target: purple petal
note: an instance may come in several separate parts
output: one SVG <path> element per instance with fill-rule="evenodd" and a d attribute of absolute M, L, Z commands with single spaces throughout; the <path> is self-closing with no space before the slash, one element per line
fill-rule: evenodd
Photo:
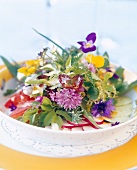
<path fill-rule="evenodd" d="M 95 51 L 96 50 L 96 46 L 91 46 L 93 47 L 86 48 L 82 46 L 81 45 L 81 50 L 85 53 L 92 52 L 90 51 Z"/>
<path fill-rule="evenodd" d="M 82 46 L 83 46 L 87 43 L 84 41 L 80 41 L 82 42 L 76 42 Z"/>
<path fill-rule="evenodd" d="M 118 75 L 114 73 L 113 77 L 117 79 L 120 77 Z"/>
<path fill-rule="evenodd" d="M 114 126 L 120 124 L 120 122 L 114 122 L 116 123 L 112 123 L 111 126 Z"/>
<path fill-rule="evenodd" d="M 10 106 L 10 108 L 11 110 L 9 111 L 12 111 L 16 110 L 17 106 L 15 106 L 12 102 L 12 106 Z"/>
<path fill-rule="evenodd" d="M 91 41 L 94 43 L 96 39 L 96 34 L 94 33 L 90 33 L 86 38 L 87 41 L 93 40 Z"/>

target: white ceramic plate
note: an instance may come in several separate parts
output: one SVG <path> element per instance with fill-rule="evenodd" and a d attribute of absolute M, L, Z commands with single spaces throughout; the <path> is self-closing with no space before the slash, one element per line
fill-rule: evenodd
<path fill-rule="evenodd" d="M 0 127 L 1 125 L 0 134 L 1 144 L 13 149 L 19 151 L 29 154 L 40 156 L 53 157 L 74 157 L 90 155 L 101 153 L 112 149 L 124 144 L 134 137 L 137 133 L 137 124 L 135 124 L 134 118 L 126 127 L 122 133 L 121 132 L 121 131 L 117 134 L 106 140 L 86 145 L 80 145 L 76 146 L 70 145 L 63 145 L 49 144 L 45 142 L 43 142 L 37 141 L 31 138 L 25 138 L 21 136 L 22 135 L 18 133 L 18 127 L 14 128 L 4 119 L 0 116 Z"/>
<path fill-rule="evenodd" d="M 89 155 L 98 154 L 115 148 L 127 142 L 134 137 L 137 133 L 137 116 L 126 122 L 116 126 L 105 129 L 102 129 L 82 132 L 82 131 L 67 132 L 59 131 L 54 131 L 50 129 L 46 129 L 37 127 L 20 122 L 12 118 L 1 112 L 0 113 L 0 139 L 1 144 L 16 150 L 22 152 L 39 156 L 52 157 L 72 157 L 85 156 Z M 137 93 L 133 90 L 126 94 L 126 95 L 131 97 L 133 101 L 137 99 Z M 2 95 L 2 90 L 0 93 L 0 105 L 2 106 L 6 99 Z M 6 88 L 14 86 L 14 80 L 12 79 L 6 84 Z M 133 77 L 137 79 L 136 75 L 132 73 L 128 74 L 132 80 Z"/>

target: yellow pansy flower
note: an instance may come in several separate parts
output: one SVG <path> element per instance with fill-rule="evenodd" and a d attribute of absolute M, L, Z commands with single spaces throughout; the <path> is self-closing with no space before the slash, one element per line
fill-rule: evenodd
<path fill-rule="evenodd" d="M 96 68 L 99 68 L 104 66 L 104 61 L 105 63 L 104 57 L 97 55 L 99 56 L 95 56 L 92 54 L 88 54 L 86 57 L 86 59 L 88 62 L 93 64 Z"/>
<path fill-rule="evenodd" d="M 37 67 L 39 65 L 40 61 L 38 60 L 29 60 L 25 62 L 27 66 L 32 66 Z"/>
<path fill-rule="evenodd" d="M 23 67 L 19 69 L 18 70 L 19 73 L 23 73 L 25 76 L 29 76 L 31 74 L 35 73 L 36 69 L 35 67 L 29 67 L 31 68 Z"/>

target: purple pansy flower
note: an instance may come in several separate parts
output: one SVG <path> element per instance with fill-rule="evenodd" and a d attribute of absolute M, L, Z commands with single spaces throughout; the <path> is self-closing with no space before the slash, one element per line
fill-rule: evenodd
<path fill-rule="evenodd" d="M 114 72 L 113 76 L 116 80 L 117 79 L 120 77 L 115 73 Z M 112 72 L 110 67 L 107 67 L 106 70 L 108 72 Z"/>
<path fill-rule="evenodd" d="M 92 52 L 90 51 L 95 51 L 96 49 L 96 45 L 95 47 L 94 43 L 96 40 L 96 34 L 94 33 L 90 33 L 86 38 L 87 42 L 84 41 L 76 42 L 81 45 L 80 49 L 85 53 Z"/>
<path fill-rule="evenodd" d="M 113 104 L 113 99 L 109 99 L 108 101 L 102 101 L 102 100 L 94 105 L 91 112 L 93 116 L 96 116 L 94 117 L 99 116 L 111 117 L 111 113 L 114 109 L 115 111 L 115 108 Z"/>

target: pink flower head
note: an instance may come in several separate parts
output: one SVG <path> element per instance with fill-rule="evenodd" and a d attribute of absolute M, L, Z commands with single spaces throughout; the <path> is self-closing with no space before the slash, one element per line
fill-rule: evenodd
<path fill-rule="evenodd" d="M 56 96 L 55 100 L 59 106 L 64 107 L 65 110 L 71 109 L 75 109 L 76 107 L 80 106 L 82 99 L 82 98 L 78 92 L 73 89 L 62 89 L 61 91 L 57 92 L 56 91 Z"/>
<path fill-rule="evenodd" d="M 83 86 L 82 88 L 83 81 L 83 77 L 81 75 L 77 75 L 71 78 L 70 76 L 64 74 L 60 74 L 62 75 L 59 75 L 59 80 L 63 87 L 69 89 L 74 89 L 78 92 L 83 92 L 84 90 Z"/>

